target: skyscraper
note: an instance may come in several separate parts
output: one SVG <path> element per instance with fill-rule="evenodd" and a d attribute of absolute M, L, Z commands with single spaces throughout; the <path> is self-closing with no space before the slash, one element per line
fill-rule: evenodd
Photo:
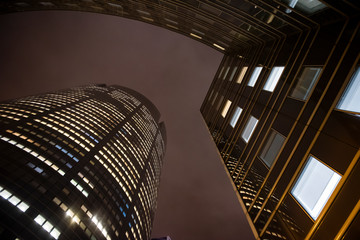
<path fill-rule="evenodd" d="M 166 136 L 164 124 L 159 122 L 160 114 L 154 105 L 142 95 L 128 88 L 116 86 L 93 85 L 22 98 L 1 103 L 0 108 L 1 115 L 0 122 L 0 205 L 0 239 L 149 239 L 154 215 L 162 161 L 165 152 Z"/>

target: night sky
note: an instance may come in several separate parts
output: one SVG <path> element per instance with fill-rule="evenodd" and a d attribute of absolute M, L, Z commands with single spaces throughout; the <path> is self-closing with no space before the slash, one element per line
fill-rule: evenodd
<path fill-rule="evenodd" d="M 48 11 L 17 13 L 0 16 L 0 100 L 2 100 L 92 83 L 101 83 L 122 85 L 138 91 L 150 99 L 160 110 L 167 129 L 168 144 L 162 172 L 158 204 L 153 226 L 153 238 L 168 235 L 174 240 L 186 240 L 253 239 L 253 235 L 242 211 L 239 202 L 200 114 L 199 109 L 223 56 L 222 54 L 209 47 L 182 35 L 151 25 L 119 17 L 88 13 Z"/>

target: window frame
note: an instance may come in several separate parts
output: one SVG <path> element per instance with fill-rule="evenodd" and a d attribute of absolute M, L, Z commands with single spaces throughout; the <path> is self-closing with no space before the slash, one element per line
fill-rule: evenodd
<path fill-rule="evenodd" d="M 302 66 L 301 71 L 297 76 L 295 81 L 290 90 L 289 97 L 300 101 L 307 101 L 312 94 L 321 75 L 322 74 L 323 66 L 315 65 L 305 65 L 307 66 Z M 298 85 L 302 86 L 298 83 L 300 83 L 304 81 L 299 81 L 302 79 L 304 72 L 306 68 L 317 68 L 318 70 L 317 74 L 315 76 L 311 81 L 308 88 L 307 89 L 305 94 L 301 97 L 293 96 L 294 93 L 297 88 L 299 88 Z"/>
<path fill-rule="evenodd" d="M 289 192 L 290 194 L 304 211 L 314 222 L 324 209 L 326 205 L 329 201 L 339 184 L 342 178 L 342 175 L 333 169 L 325 163 L 311 154 L 310 154 L 306 161 L 303 165 L 301 171 L 297 175 L 296 179 L 293 184 Z M 317 199 L 314 207 L 311 209 L 304 200 L 300 196 L 301 192 L 297 194 L 296 192 L 298 187 L 301 188 L 297 191 L 301 191 L 307 185 L 311 185 L 307 182 L 316 175 L 318 178 L 319 174 L 318 172 L 313 173 L 314 168 L 307 171 L 309 166 L 312 160 L 316 161 L 315 164 L 320 163 L 322 167 L 324 167 L 332 172 L 331 178 L 326 185 L 322 190 L 322 193 Z M 334 175 L 340 178 L 334 179 Z M 332 182 L 333 186 L 330 186 L 329 182 Z M 312 188 L 316 184 L 311 184 Z M 317 180 L 313 182 L 319 183 Z M 327 192 L 327 195 L 324 194 L 324 192 Z M 334 185 L 335 180 L 336 182 Z"/>
<path fill-rule="evenodd" d="M 236 125 L 240 117 L 243 110 L 244 109 L 238 106 L 236 106 L 235 110 L 231 118 L 230 123 L 229 123 L 232 128 L 234 128 Z M 234 116 L 238 115 L 237 116 L 237 117 Z M 236 120 L 233 119 L 237 118 L 236 119 Z"/>
<path fill-rule="evenodd" d="M 263 69 L 264 68 L 260 66 L 256 66 L 253 71 L 248 82 L 247 86 L 254 87 Z"/>
<path fill-rule="evenodd" d="M 349 104 L 349 98 L 354 98 L 356 101 L 356 97 L 357 95 L 360 101 L 360 65 L 357 65 L 351 75 L 350 79 L 342 93 L 337 103 L 335 108 L 336 110 L 344 112 L 353 114 L 360 115 L 360 106 L 355 106 L 359 108 L 358 109 L 354 108 L 352 108 L 354 104 L 352 103 Z M 348 97 L 348 94 L 352 95 Z M 340 106 L 342 105 L 348 105 L 346 106 Z M 351 100 L 352 102 L 355 100 Z M 358 100 L 357 103 L 359 102 Z"/>
<path fill-rule="evenodd" d="M 221 113 L 221 115 L 224 119 L 225 118 L 232 104 L 232 100 L 231 102 L 228 98 L 225 104 Z"/>
<path fill-rule="evenodd" d="M 285 68 L 285 66 L 274 66 L 272 69 L 266 82 L 264 85 L 263 89 L 264 91 L 273 92 L 277 85 L 282 75 Z"/>
<path fill-rule="evenodd" d="M 259 121 L 257 118 L 251 115 L 250 115 L 241 134 L 241 138 L 247 143 L 248 143 L 254 132 L 256 128 Z M 247 130 L 251 120 L 253 119 L 257 120 L 256 121 L 254 125 L 253 125 L 249 135 L 246 139 L 244 136 L 244 135 Z"/>
<path fill-rule="evenodd" d="M 271 168 L 280 154 L 283 147 L 285 143 L 286 139 L 286 137 L 277 131 L 275 129 L 271 128 L 269 133 L 268 133 L 264 142 L 262 146 L 261 147 L 260 153 L 258 156 L 265 165 L 269 168 Z M 268 156 L 269 151 L 272 149 L 273 143 L 277 135 L 281 136 L 283 139 L 280 146 L 275 154 L 273 159 L 270 162 L 264 157 Z M 268 143 L 270 139 L 270 136 L 272 139 L 271 143 Z M 274 137 L 271 137 L 271 136 L 274 132 Z M 265 149 L 266 149 L 266 153 L 264 154 Z"/>

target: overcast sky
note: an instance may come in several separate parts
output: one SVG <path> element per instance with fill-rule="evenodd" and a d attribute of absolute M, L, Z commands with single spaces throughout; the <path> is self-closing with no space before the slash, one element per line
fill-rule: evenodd
<path fill-rule="evenodd" d="M 168 143 L 162 172 L 157 211 L 153 226 L 153 236 L 157 237 L 169 235 L 173 240 L 186 240 L 253 239 L 249 226 L 243 214 L 235 193 L 208 132 L 202 119 L 199 109 L 223 56 L 215 50 L 182 35 L 144 23 L 113 16 L 87 13 L 47 11 L 48 12 L 28 12 L 4 15 L 0 16 L 0 100 L 92 83 L 101 83 L 122 85 L 138 91 L 150 99 L 159 109 L 166 124 Z"/>

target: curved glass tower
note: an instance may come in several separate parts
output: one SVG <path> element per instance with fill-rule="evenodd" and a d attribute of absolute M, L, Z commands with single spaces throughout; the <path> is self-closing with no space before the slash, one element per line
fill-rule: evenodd
<path fill-rule="evenodd" d="M 154 105 L 142 95 L 130 89 L 117 86 L 94 85 L 27 97 L 1 103 L 0 108 L 0 197 L 0 239 L 149 239 L 154 215 L 162 161 L 165 152 L 166 136 L 164 124 L 159 122 L 160 114 Z"/>

